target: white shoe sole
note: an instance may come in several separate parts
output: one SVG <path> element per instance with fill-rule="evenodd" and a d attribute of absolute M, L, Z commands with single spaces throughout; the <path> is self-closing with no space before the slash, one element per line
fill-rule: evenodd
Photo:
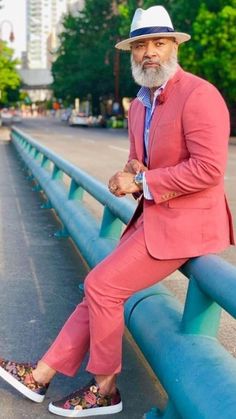
<path fill-rule="evenodd" d="M 51 403 L 50 403 L 48 408 L 50 412 L 60 416 L 67 417 L 84 417 L 101 415 L 112 414 L 118 413 L 122 411 L 123 407 L 122 402 L 119 402 L 121 403 L 111 406 L 107 406 L 103 407 L 93 408 L 81 410 L 69 410 L 58 407 L 57 407 Z"/>
<path fill-rule="evenodd" d="M 46 396 L 38 394 L 34 392 L 28 388 L 16 379 L 4 369 L 5 368 L 0 367 L 0 377 L 1 377 L 12 386 L 22 394 L 31 400 L 38 403 L 42 402 Z"/>

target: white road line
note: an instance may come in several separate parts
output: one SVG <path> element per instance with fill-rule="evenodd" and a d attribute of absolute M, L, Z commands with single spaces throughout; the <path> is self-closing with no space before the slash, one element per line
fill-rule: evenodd
<path fill-rule="evenodd" d="M 29 259 L 32 277 L 36 290 L 38 298 L 38 302 L 40 310 L 41 313 L 44 314 L 46 313 L 44 302 L 39 280 L 36 272 L 35 265 L 33 260 L 30 256 Z"/>
<path fill-rule="evenodd" d="M 79 138 L 78 136 L 78 138 L 81 142 L 93 144 L 95 143 L 95 140 L 89 139 Z"/>
<path fill-rule="evenodd" d="M 113 149 L 127 153 L 129 152 L 129 150 L 125 148 L 117 147 L 118 146 L 109 145 L 108 147 L 112 149 Z"/>

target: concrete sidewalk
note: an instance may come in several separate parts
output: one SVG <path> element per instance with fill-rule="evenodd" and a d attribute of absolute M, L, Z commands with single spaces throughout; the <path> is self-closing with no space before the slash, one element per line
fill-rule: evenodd
<path fill-rule="evenodd" d="M 13 147 L 7 139 L 7 131 L 2 128 L 0 132 L 0 189 L 1 205 L 0 262 L 1 266 L 0 279 L 1 292 L 0 297 L 1 316 L 0 329 L 0 356 L 10 359 L 22 361 L 36 361 L 47 349 L 68 317 L 82 297 L 79 285 L 86 274 L 86 269 L 69 239 L 54 239 L 54 234 L 59 226 L 51 210 L 40 209 L 41 201 L 39 194 L 32 191 L 32 185 L 28 181 Z M 154 405 L 163 406 L 164 398 L 158 391 L 157 384 L 144 366 L 129 341 L 125 338 L 124 347 L 124 369 L 119 379 L 119 386 L 123 395 L 124 409 L 122 413 L 109 417 L 138 419 Z M 47 406 L 50 401 L 60 398 L 86 382 L 90 377 L 83 369 L 74 379 L 61 376 L 57 376 L 51 385 L 45 401 L 39 405 L 24 398 L 1 379 L 0 384 L 0 398 L 1 402 L 0 419 L 42 419 L 56 417 L 47 411 Z"/>

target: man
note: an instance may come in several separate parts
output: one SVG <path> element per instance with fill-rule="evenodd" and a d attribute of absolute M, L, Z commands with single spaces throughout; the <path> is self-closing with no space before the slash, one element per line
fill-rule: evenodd
<path fill-rule="evenodd" d="M 116 385 L 116 378 L 121 370 L 121 351 L 124 326 L 123 309 L 124 303 L 132 294 L 161 280 L 177 269 L 191 257 L 219 251 L 234 243 L 231 218 L 224 193 L 223 180 L 226 163 L 229 128 L 228 111 L 220 94 L 211 84 L 182 70 L 177 63 L 177 52 L 179 44 L 188 40 L 190 35 L 174 31 L 169 15 L 162 6 L 154 6 L 147 10 L 137 9 L 132 22 L 130 38 L 117 44 L 117 48 L 131 50 L 132 73 L 136 82 L 142 86 L 136 99 L 132 102 L 129 115 L 130 155 L 124 170 L 115 174 L 109 181 L 109 190 L 118 197 L 130 194 L 140 198 L 138 207 L 116 250 L 90 272 L 85 281 L 85 298 L 72 314 L 50 348 L 36 366 L 1 360 L 0 375 L 27 397 L 37 402 L 42 401 L 49 384 L 57 371 L 72 376 L 77 372 L 86 353 L 90 351 L 87 369 L 95 377 L 88 385 L 59 401 L 50 403 L 49 408 L 50 412 L 67 417 L 81 417 L 115 413 L 122 410 L 122 401 Z"/>

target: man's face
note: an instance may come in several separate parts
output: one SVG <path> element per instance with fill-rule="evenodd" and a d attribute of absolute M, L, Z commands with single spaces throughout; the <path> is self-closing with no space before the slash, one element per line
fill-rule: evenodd
<path fill-rule="evenodd" d="M 136 41 L 131 44 L 131 49 L 133 57 L 135 62 L 139 64 L 148 59 L 153 62 L 158 60 L 162 62 L 168 61 L 171 56 L 177 51 L 177 45 L 175 41 L 171 38 L 147 38 L 147 39 Z M 144 68 L 149 68 L 150 66 L 157 67 L 157 65 L 152 63 L 153 64 L 144 64 Z"/>
<path fill-rule="evenodd" d="M 173 38 L 147 38 L 147 39 L 136 41 L 131 44 L 131 60 L 133 77 L 138 84 L 151 88 L 159 86 L 169 79 L 175 72 L 177 68 L 177 54 L 178 46 Z"/>

